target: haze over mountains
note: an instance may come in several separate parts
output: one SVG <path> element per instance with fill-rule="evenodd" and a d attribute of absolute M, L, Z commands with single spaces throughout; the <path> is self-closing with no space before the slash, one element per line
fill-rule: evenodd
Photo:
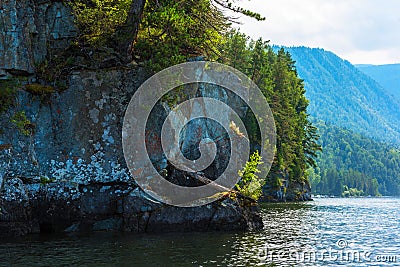
<path fill-rule="evenodd" d="M 395 98 L 377 82 L 373 79 L 365 74 L 347 61 L 340 58 L 331 52 L 326 51 L 322 49 L 302 47 L 289 47 L 285 48 L 296 62 L 296 66 L 300 77 L 305 80 L 306 95 L 310 101 L 308 112 L 315 118 L 362 134 L 374 139 L 400 145 L 400 100 Z"/>

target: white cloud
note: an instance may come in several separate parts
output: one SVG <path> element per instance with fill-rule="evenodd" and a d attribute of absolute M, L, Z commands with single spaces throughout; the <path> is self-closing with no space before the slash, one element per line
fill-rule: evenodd
<path fill-rule="evenodd" d="M 278 0 L 253 0 L 249 1 L 238 1 L 239 5 L 260 13 L 268 19 L 262 22 L 258 22 L 253 19 L 247 18 L 240 19 L 244 24 L 239 26 L 242 30 L 254 38 L 262 37 L 274 44 L 293 46 L 302 45 L 312 47 L 320 47 L 333 52 L 353 63 L 363 63 L 380 64 L 400 62 L 400 0 L 394 0 Z"/>

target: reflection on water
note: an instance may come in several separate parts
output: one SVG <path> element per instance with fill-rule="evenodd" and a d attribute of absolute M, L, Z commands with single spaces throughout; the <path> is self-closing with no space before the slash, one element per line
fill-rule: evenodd
<path fill-rule="evenodd" d="M 303 204 L 292 203 L 264 204 L 262 210 L 265 227 L 262 231 L 234 233 L 230 232 L 152 234 L 101 233 L 69 236 L 51 236 L 35 235 L 12 240 L 2 241 L 0 245 L 0 265 L 43 266 L 169 266 L 272 266 L 336 266 L 340 265 L 357 266 L 371 266 L 368 260 L 393 261 L 376 263 L 372 266 L 399 266 L 400 262 L 400 199 L 390 198 L 366 198 L 364 199 L 317 199 L 316 201 Z M 383 256 L 398 256 L 384 259 Z M 351 253 L 352 257 L 343 257 Z"/>

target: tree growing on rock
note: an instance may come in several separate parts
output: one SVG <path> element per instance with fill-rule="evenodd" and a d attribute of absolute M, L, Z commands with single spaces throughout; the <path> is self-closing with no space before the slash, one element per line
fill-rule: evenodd
<path fill-rule="evenodd" d="M 156 67 L 162 67 L 179 62 L 188 57 L 201 54 L 210 57 L 218 53 L 216 47 L 222 40 L 222 35 L 228 28 L 233 18 L 223 14 L 222 10 L 230 10 L 260 20 L 265 19 L 259 14 L 235 5 L 232 0 L 110 0 L 73 0 L 70 4 L 75 15 L 80 34 L 78 41 L 79 45 L 103 46 L 107 44 L 112 47 L 127 61 L 131 61 L 134 51 L 145 60 L 150 60 Z M 161 57 L 171 59 L 164 63 Z"/>

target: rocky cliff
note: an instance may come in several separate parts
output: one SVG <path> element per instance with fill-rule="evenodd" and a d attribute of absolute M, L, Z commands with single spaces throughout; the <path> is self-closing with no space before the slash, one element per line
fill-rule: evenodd
<path fill-rule="evenodd" d="M 103 230 L 150 231 L 233 229 L 260 228 L 262 224 L 256 206 L 249 205 L 238 199 L 225 198 L 211 204 L 193 208 L 179 208 L 162 204 L 143 193 L 130 176 L 123 155 L 121 137 L 123 117 L 129 101 L 142 82 L 149 76 L 143 68 L 134 64 L 113 67 L 103 65 L 97 69 L 76 68 L 63 78 L 63 88 L 39 92 L 27 89 L 24 84 L 34 82 L 37 89 L 42 87 L 36 74 L 38 65 L 49 57 L 65 50 L 76 34 L 70 10 L 60 2 L 49 2 L 30 0 L 1 2 L 0 13 L 1 18 L 0 67 L 2 78 L 17 77 L 22 84 L 17 91 L 15 102 L 0 118 L 1 127 L 0 144 L 0 236 L 44 232 Z M 149 135 L 149 147 L 154 164 L 160 171 L 169 168 L 160 148 L 157 136 Z M 240 110 L 242 105 L 222 89 L 214 97 L 225 102 L 230 102 Z M 199 122 L 197 127 L 205 127 L 207 134 L 201 137 L 219 139 L 218 132 L 208 122 Z M 12 115 L 23 111 L 28 122 L 18 128 Z M 162 119 L 167 114 L 168 105 L 158 104 L 156 115 Z M 169 178 L 177 182 L 186 180 L 182 173 L 170 171 Z M 224 160 L 215 163 L 209 171 L 213 175 L 225 164 Z M 162 124 L 156 117 L 149 123 L 149 129 L 159 129 Z M 186 142 L 188 155 L 197 153 L 193 142 Z M 210 90 L 199 88 L 198 95 L 210 95 Z"/>
<path fill-rule="evenodd" d="M 60 1 L 20 0 L 5 0 L 0 3 L 0 76 L 6 76 L 10 74 L 23 75 L 35 74 L 35 66 L 43 61 L 47 57 L 50 52 L 55 52 L 65 49 L 76 36 L 77 32 L 74 22 L 74 18 L 70 10 Z"/>

